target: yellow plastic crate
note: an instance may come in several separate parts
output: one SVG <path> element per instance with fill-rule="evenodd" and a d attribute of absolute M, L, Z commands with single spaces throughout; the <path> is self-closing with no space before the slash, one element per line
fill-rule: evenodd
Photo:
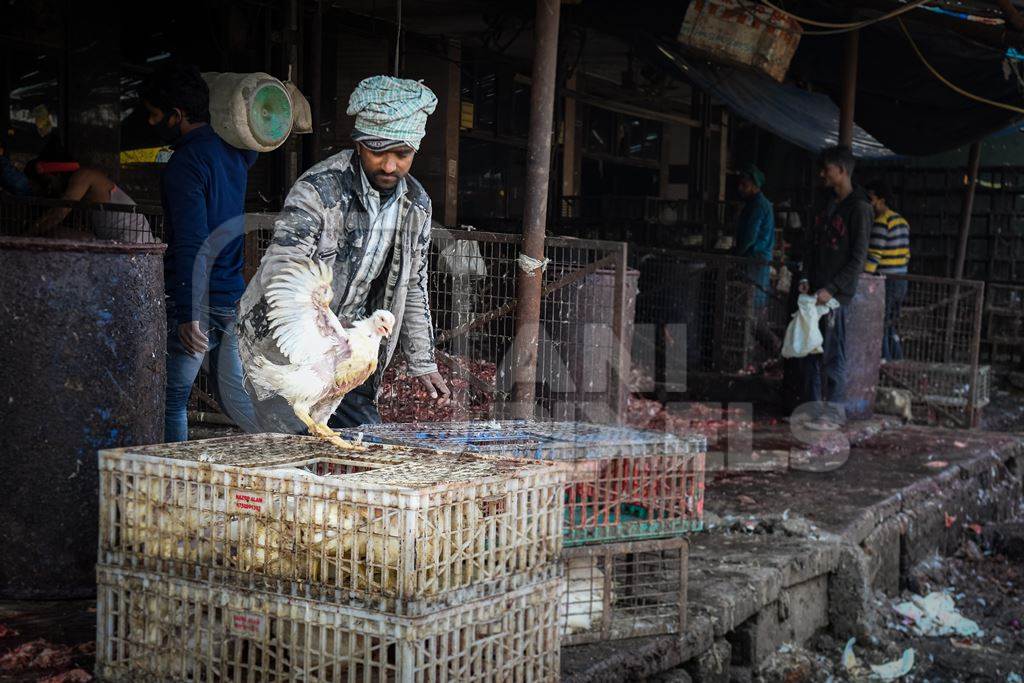
<path fill-rule="evenodd" d="M 365 451 L 344 451 L 314 437 L 265 434 L 100 451 L 100 562 L 120 567 L 356 605 L 397 614 L 418 614 L 436 607 L 513 589 L 525 576 L 561 559 L 566 469 L 543 462 L 375 446 Z"/>
<path fill-rule="evenodd" d="M 505 594 L 478 599 L 425 616 L 406 617 L 245 589 L 221 586 L 100 565 L 98 575 L 96 674 L 99 680 L 128 683 L 203 681 L 238 681 L 266 683 L 292 681 L 323 682 L 503 681 L 529 683 L 559 680 L 558 608 L 563 588 L 561 578 L 548 579 Z"/>

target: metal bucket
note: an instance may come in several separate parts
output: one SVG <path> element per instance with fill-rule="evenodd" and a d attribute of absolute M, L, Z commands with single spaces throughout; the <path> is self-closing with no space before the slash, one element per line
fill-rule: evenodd
<path fill-rule="evenodd" d="M 854 419 L 869 418 L 873 413 L 880 368 L 885 304 L 885 278 L 862 273 L 859 280 L 857 292 L 850 304 L 847 315 L 847 399 L 846 408 L 847 416 Z"/>
<path fill-rule="evenodd" d="M 0 385 L 4 389 L 0 451 L 3 455 L 0 477 L 7 489 L 0 503 L 0 537 L 8 540 L 0 565 L 0 595 L 9 598 L 65 598 L 94 596 L 98 519 L 97 449 L 162 442 L 165 380 L 166 315 L 163 297 L 162 256 L 165 246 L 2 237 L 0 243 Z"/>

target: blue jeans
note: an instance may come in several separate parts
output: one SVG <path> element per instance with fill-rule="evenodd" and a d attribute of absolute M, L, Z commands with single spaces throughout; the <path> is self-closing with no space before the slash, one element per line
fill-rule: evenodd
<path fill-rule="evenodd" d="M 908 280 L 893 278 L 887 278 L 885 284 L 885 301 L 884 324 L 882 351 L 882 358 L 887 361 L 896 360 L 901 360 L 903 356 L 901 341 L 897 332 L 896 326 L 901 305 L 906 297 L 908 289 Z"/>
<path fill-rule="evenodd" d="M 810 355 L 800 359 L 803 372 L 804 387 L 802 399 L 807 402 L 821 403 L 827 401 L 825 415 L 840 422 L 844 421 L 845 413 L 847 373 L 846 338 L 845 322 L 846 306 L 841 306 L 822 318 L 820 322 L 823 336 L 823 353 Z"/>
<path fill-rule="evenodd" d="M 226 307 L 204 307 L 200 309 L 200 329 L 206 332 L 209 341 L 207 354 L 192 355 L 185 348 L 179 338 L 173 308 L 170 304 L 168 310 L 167 375 L 165 425 L 165 442 L 185 441 L 188 437 L 187 404 L 191 389 L 206 356 L 209 356 L 209 373 L 214 397 L 227 416 L 246 432 L 259 432 L 258 426 L 252 404 L 245 390 L 235 326 L 235 309 Z"/>
<path fill-rule="evenodd" d="M 763 263 L 753 263 L 748 266 L 748 277 L 755 287 L 754 296 L 754 303 L 755 309 L 762 309 L 766 307 L 768 303 L 770 288 L 770 274 L 771 266 L 767 262 Z"/>

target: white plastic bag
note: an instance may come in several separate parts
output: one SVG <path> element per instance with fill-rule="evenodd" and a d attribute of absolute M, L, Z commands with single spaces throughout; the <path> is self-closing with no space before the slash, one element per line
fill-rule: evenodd
<path fill-rule="evenodd" d="M 818 305 L 814 295 L 801 294 L 798 299 L 798 310 L 794 313 L 785 335 L 782 351 L 783 358 L 801 358 L 813 354 L 822 353 L 823 338 L 819 326 L 819 321 L 822 316 L 839 307 L 839 303 L 834 298 L 824 305 Z"/>
<path fill-rule="evenodd" d="M 441 271 L 454 276 L 461 276 L 481 278 L 487 276 L 487 267 L 480 251 L 478 242 L 470 240 L 450 240 L 447 244 L 441 245 L 439 253 L 439 264 Z"/>

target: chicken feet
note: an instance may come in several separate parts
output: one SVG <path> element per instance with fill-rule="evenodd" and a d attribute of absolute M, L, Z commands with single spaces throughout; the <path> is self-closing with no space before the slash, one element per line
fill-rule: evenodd
<path fill-rule="evenodd" d="M 343 439 L 333 430 L 328 425 L 314 421 L 307 411 L 302 410 L 297 407 L 293 407 L 293 410 L 296 415 L 304 424 L 311 435 L 316 436 L 328 441 L 334 445 L 346 449 L 360 451 L 367 450 L 367 446 Z"/>

